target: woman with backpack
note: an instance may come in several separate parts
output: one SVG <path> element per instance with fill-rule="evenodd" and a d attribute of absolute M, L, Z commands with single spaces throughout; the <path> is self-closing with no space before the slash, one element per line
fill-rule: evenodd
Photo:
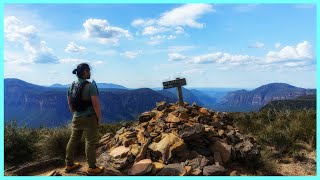
<path fill-rule="evenodd" d="M 70 111 L 73 115 L 72 122 L 72 133 L 69 141 L 66 148 L 66 156 L 65 163 L 66 161 L 65 171 L 69 172 L 82 166 L 79 162 L 74 162 L 74 153 L 75 149 L 81 138 L 82 134 L 84 134 L 85 140 L 85 150 L 87 162 L 89 166 L 87 172 L 90 174 L 98 174 L 104 171 L 104 167 L 96 167 L 96 152 L 97 134 L 98 128 L 101 124 L 102 116 L 99 102 L 98 97 L 98 89 L 95 83 L 91 83 L 86 79 L 90 79 L 91 74 L 90 70 L 90 66 L 86 63 L 80 63 L 75 70 L 74 68 L 73 72 L 78 78 L 76 82 L 75 80 L 69 88 L 67 93 L 68 103 Z"/>

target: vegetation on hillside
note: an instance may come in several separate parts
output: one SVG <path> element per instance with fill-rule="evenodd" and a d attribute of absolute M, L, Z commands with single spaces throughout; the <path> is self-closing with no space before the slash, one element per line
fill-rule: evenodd
<path fill-rule="evenodd" d="M 4 151 L 5 149 L 4 155 L 5 163 L 14 165 L 32 161 L 37 160 L 41 158 L 46 158 L 57 157 L 64 158 L 65 156 L 66 146 L 69 140 L 71 134 L 71 130 L 70 125 L 56 128 L 49 128 L 43 127 L 36 129 L 31 128 L 27 128 L 27 126 L 19 127 L 16 121 L 13 121 L 5 125 L 5 131 L 4 136 L 5 144 Z M 99 129 L 98 136 L 98 141 L 105 133 L 109 132 L 115 134 L 116 131 L 122 127 L 121 123 L 116 123 L 112 124 L 106 124 L 102 125 Z M 77 150 L 77 154 L 84 154 L 84 138 L 82 137 L 81 141 L 78 146 Z M 129 122 L 129 124 L 133 122 Z"/>

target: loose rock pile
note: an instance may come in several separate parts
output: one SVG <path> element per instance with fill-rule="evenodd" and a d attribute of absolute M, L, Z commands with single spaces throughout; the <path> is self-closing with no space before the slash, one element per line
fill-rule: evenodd
<path fill-rule="evenodd" d="M 117 131 L 115 137 L 108 133 L 103 136 L 99 143 L 99 149 L 100 155 L 98 159 L 98 164 L 104 166 L 109 175 L 172 175 L 176 176 L 191 175 L 229 175 L 232 170 L 228 168 L 235 162 L 240 162 L 245 165 L 259 158 L 260 153 L 259 148 L 254 139 L 240 134 L 239 130 L 234 126 L 232 120 L 227 113 L 215 112 L 199 106 L 194 103 L 190 106 L 185 102 L 183 107 L 173 103 L 159 102 L 153 110 L 141 114 L 138 118 L 138 123 L 132 126 L 124 127 Z"/>

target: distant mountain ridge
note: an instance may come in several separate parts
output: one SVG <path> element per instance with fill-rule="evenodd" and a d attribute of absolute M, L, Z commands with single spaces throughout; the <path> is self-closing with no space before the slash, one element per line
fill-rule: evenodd
<path fill-rule="evenodd" d="M 220 110 L 227 111 L 257 111 L 263 106 L 270 102 L 275 100 L 279 100 L 294 99 L 300 96 L 311 95 L 316 94 L 316 89 L 306 89 L 297 87 L 284 83 L 269 83 L 271 84 L 264 85 L 253 90 L 252 91 L 242 90 L 230 92 L 226 95 L 223 101 L 215 105 L 215 108 Z"/>
<path fill-rule="evenodd" d="M 26 123 L 31 127 L 39 127 L 41 124 L 50 127 L 56 127 L 70 122 L 71 118 L 71 114 L 68 108 L 66 95 L 67 93 L 67 88 L 51 87 L 46 87 L 28 83 L 22 80 L 9 78 L 4 80 L 4 117 L 6 122 L 16 119 L 21 124 Z M 315 94 L 315 89 L 309 89 L 299 88 L 283 83 L 274 83 L 259 87 L 251 91 L 245 90 L 241 90 L 230 92 L 214 92 L 206 93 L 206 91 L 182 88 L 184 101 L 191 104 L 195 102 L 199 105 L 217 111 L 257 111 L 263 106 L 271 101 L 285 99 L 293 99 L 303 95 Z M 99 88 L 99 96 L 103 117 L 103 122 L 114 122 L 124 120 L 134 120 L 138 114 L 149 110 L 155 106 L 156 102 L 165 101 L 168 103 L 174 103 L 178 101 L 176 88 L 161 90 L 153 90 L 148 88 L 132 89 Z M 219 101 L 224 95 L 223 101 Z"/>
<path fill-rule="evenodd" d="M 110 83 L 97 83 L 97 87 L 103 89 L 101 88 L 117 89 L 129 89 L 121 85 Z M 47 87 L 54 88 L 67 88 L 71 86 L 71 84 L 64 84 L 66 85 L 58 84 L 53 84 Z"/>
<path fill-rule="evenodd" d="M 47 87 L 35 85 L 18 79 L 5 79 L 4 84 L 4 108 L 5 122 L 15 119 L 21 124 L 27 123 L 31 127 L 39 127 L 41 124 L 46 126 L 53 127 L 64 125 L 69 122 L 70 124 L 71 114 L 68 109 L 66 93 L 67 95 L 67 88 Z M 174 90 L 176 89 L 155 91 L 148 88 L 132 89 L 134 90 L 108 88 L 99 89 L 99 98 L 103 115 L 103 122 L 112 122 L 124 120 L 134 120 L 137 115 L 154 107 L 156 102 L 165 101 L 169 103 L 173 103 L 177 102 L 177 96 Z M 185 101 L 191 103 L 195 102 L 202 105 L 202 101 L 189 90 L 183 89 Z"/>
<path fill-rule="evenodd" d="M 280 110 L 288 110 L 307 109 L 312 109 L 316 110 L 316 95 L 308 95 L 306 96 L 301 96 L 297 98 L 289 100 L 278 100 L 272 101 L 268 103 L 259 110 L 260 111 L 266 111 L 275 109 Z"/>

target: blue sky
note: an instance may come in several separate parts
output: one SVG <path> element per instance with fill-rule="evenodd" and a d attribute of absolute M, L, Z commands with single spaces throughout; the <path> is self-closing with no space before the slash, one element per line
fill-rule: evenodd
<path fill-rule="evenodd" d="M 121 4 L 64 5 L 60 4 L 48 5 L 43 4 L 33 5 L 14 4 L 10 5 L 6 4 L 4 14 L 5 18 L 4 71 L 5 78 L 18 78 L 33 83 L 43 85 L 50 85 L 55 83 L 70 84 L 76 77 L 71 73 L 78 63 L 87 62 L 92 66 L 92 77 L 96 82 L 114 83 L 123 85 L 130 88 L 153 87 L 161 87 L 163 81 L 171 80 L 181 76 L 187 79 L 188 87 L 212 87 L 255 88 L 268 83 L 277 82 L 282 82 L 305 88 L 316 88 L 316 6 L 311 4 L 148 4 Z"/>

